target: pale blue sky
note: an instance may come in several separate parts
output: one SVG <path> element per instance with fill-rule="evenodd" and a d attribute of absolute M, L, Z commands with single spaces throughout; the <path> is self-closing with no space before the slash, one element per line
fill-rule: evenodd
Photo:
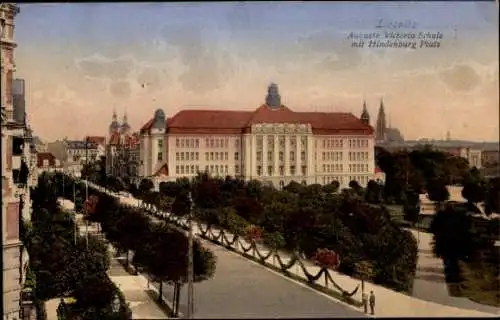
<path fill-rule="evenodd" d="M 16 40 L 20 46 L 16 51 L 17 75 L 26 79 L 29 88 L 28 107 L 35 130 L 44 138 L 52 139 L 66 135 L 77 138 L 87 134 L 105 134 L 113 108 L 121 114 L 127 110 L 131 124 L 136 129 L 147 120 L 156 108 L 163 108 L 170 117 L 182 108 L 194 106 L 218 109 L 255 109 L 263 102 L 267 84 L 272 81 L 278 83 L 285 103 L 294 110 L 343 111 L 360 112 L 363 99 L 367 100 L 373 123 L 380 98 L 384 97 L 393 125 L 399 127 L 406 138 L 441 138 L 449 129 L 455 138 L 498 140 L 498 8 L 496 3 L 468 2 L 265 3 L 236 3 L 165 3 L 135 4 L 131 3 L 47 4 L 23 4 L 16 20 Z M 441 31 L 444 36 L 440 49 L 352 49 L 345 36 L 351 31 L 366 32 L 374 31 L 379 19 L 386 21 L 415 21 L 417 31 Z M 62 125 L 53 126 L 54 121 Z"/>

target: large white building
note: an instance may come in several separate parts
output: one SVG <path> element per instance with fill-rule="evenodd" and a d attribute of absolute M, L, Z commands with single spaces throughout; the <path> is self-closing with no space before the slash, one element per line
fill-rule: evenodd
<path fill-rule="evenodd" d="M 374 130 L 369 124 L 369 118 L 360 119 L 349 113 L 295 112 L 283 105 L 276 85 L 270 84 L 265 104 L 253 111 L 183 110 L 167 120 L 162 110 L 157 110 L 154 115 L 140 130 L 140 176 L 154 179 L 155 184 L 183 177 L 193 177 L 199 172 L 205 171 L 214 176 L 234 176 L 249 180 L 254 179 L 270 183 L 280 188 L 292 181 L 308 184 L 327 184 L 336 180 L 343 186 L 347 186 L 352 179 L 365 186 L 374 177 L 375 169 L 374 146 Z"/>

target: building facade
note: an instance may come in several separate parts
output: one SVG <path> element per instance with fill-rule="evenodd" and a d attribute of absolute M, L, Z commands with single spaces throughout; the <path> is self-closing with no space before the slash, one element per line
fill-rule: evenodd
<path fill-rule="evenodd" d="M 483 150 L 482 149 L 481 158 L 481 166 L 484 167 L 491 167 L 500 166 L 500 152 L 499 148 L 487 148 Z"/>
<path fill-rule="evenodd" d="M 125 112 L 121 125 L 117 120 L 117 113 L 113 111 L 112 120 L 109 126 L 105 153 L 106 159 L 106 171 L 107 175 L 111 175 L 137 183 L 139 178 L 138 171 L 139 173 L 139 133 L 132 133 L 132 129 L 128 122 L 127 115 Z"/>
<path fill-rule="evenodd" d="M 152 178 L 157 185 L 161 181 L 175 180 L 182 177 L 193 177 L 199 172 L 207 172 L 214 176 L 231 176 L 249 180 L 256 179 L 280 188 L 293 181 L 305 184 L 326 184 L 336 181 L 346 188 L 351 180 L 356 180 L 363 186 L 374 177 L 375 169 L 374 146 L 374 130 L 370 125 L 349 113 L 337 113 L 295 112 L 282 104 L 277 85 L 271 84 L 268 89 L 268 93 L 265 104 L 253 111 L 183 110 L 167 120 L 162 110 L 157 110 L 154 115 L 140 130 L 140 176 Z"/>
<path fill-rule="evenodd" d="M 137 182 L 139 169 L 139 137 L 136 133 L 129 135 L 117 132 L 112 134 L 109 138 L 109 140 L 106 146 L 106 171 L 107 175 L 111 175 L 125 179 L 129 179 L 130 181 Z"/>
<path fill-rule="evenodd" d="M 17 46 L 14 40 L 14 20 L 19 11 L 19 7 L 12 3 L 0 3 L 0 10 L 1 84 L 0 101 L 2 116 L 1 134 L 2 144 L 2 200 L 3 280 L 3 319 L 25 319 L 31 316 L 23 306 L 23 289 L 29 257 L 20 240 L 20 225 L 23 221 L 29 221 L 31 214 L 31 205 L 29 189 L 33 181 L 29 176 L 33 174 L 32 161 L 32 146 L 31 131 L 26 122 L 24 106 L 24 81 L 22 88 L 15 89 L 13 76 L 15 71 L 14 51 Z M 14 90 L 16 94 L 16 99 L 14 99 Z"/>
<path fill-rule="evenodd" d="M 86 163 L 90 163 L 94 162 L 100 158 L 100 157 L 105 155 L 105 146 L 86 139 L 82 140 L 68 140 L 64 140 L 64 146 L 66 154 L 65 157 L 66 161 L 62 161 L 64 166 L 64 171 L 72 175 L 79 177 L 83 168 Z"/>

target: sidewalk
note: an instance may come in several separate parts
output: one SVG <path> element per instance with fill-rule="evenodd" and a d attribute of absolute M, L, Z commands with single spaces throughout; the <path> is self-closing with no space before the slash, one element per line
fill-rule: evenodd
<path fill-rule="evenodd" d="M 499 314 L 499 308 L 482 304 L 476 303 L 466 298 L 460 297 L 454 297 L 449 294 L 448 286 L 445 280 L 444 267 L 442 259 L 436 258 L 432 252 L 432 234 L 406 229 L 413 234 L 418 243 L 419 251 L 416 276 L 414 281 L 413 296 L 420 299 L 435 302 L 444 305 L 496 314 Z"/>
<path fill-rule="evenodd" d="M 168 316 L 153 298 L 156 289 L 152 288 L 142 275 L 133 276 L 128 273 L 115 256 L 113 247 L 110 244 L 111 263 L 107 273 L 110 279 L 120 290 L 123 294 L 132 312 L 132 319 L 167 319 Z M 86 232 L 90 234 L 100 234 L 98 224 L 94 223 L 89 223 L 86 227 L 82 214 L 76 214 L 76 220 L 80 235 L 85 236 Z M 63 205 L 65 209 L 71 210 L 75 207 L 72 202 L 68 200 L 64 200 Z M 56 309 L 60 300 L 56 299 L 56 302 L 48 304 L 50 308 L 54 303 Z M 48 320 L 57 320 L 56 313 L 54 319 L 48 318 Z M 49 316 L 49 311 L 47 307 L 47 313 Z"/>
<path fill-rule="evenodd" d="M 499 314 L 498 309 L 491 312 L 484 312 L 473 310 L 457 308 L 423 300 L 410 296 L 365 281 L 365 290 L 368 292 L 373 290 L 376 296 L 376 316 L 381 317 L 493 317 Z M 351 291 L 360 284 L 360 281 L 334 271 L 330 270 L 332 277 L 336 283 L 347 291 Z M 311 262 L 303 261 L 309 273 L 315 274 L 319 271 L 319 267 L 315 266 Z M 137 199 L 133 199 L 119 197 L 121 202 L 137 206 L 138 202 Z M 304 279 L 306 278 L 299 268 L 292 267 L 289 271 Z M 290 256 L 283 253 L 279 253 L 283 263 L 290 261 Z M 259 246 L 259 251 L 264 256 L 270 251 L 263 246 Z M 193 230 L 196 235 L 200 235 L 200 231 L 195 223 Z M 315 283 L 324 287 L 324 280 L 322 278 Z M 278 267 L 277 262 L 273 263 L 273 259 L 271 257 L 266 261 Z M 361 292 L 358 292 L 353 298 L 360 300 Z M 243 253 L 241 249 L 237 244 L 235 248 L 239 253 Z M 248 247 L 250 244 L 245 241 L 241 240 L 244 245 Z M 213 230 L 216 236 L 219 231 L 214 228 Z M 226 235 L 232 238 L 232 234 L 226 233 Z M 185 223 L 185 218 L 180 220 Z M 203 229 L 207 226 L 202 225 Z M 110 193 L 110 195 L 119 196 Z"/>
<path fill-rule="evenodd" d="M 365 282 L 365 290 L 368 292 L 373 290 L 377 300 L 376 317 L 492 317 L 496 314 L 494 311 L 490 313 L 453 307 L 422 300 L 367 282 Z M 360 282 L 360 281 L 334 271 L 330 270 L 331 275 L 335 282 L 347 291 L 352 291 Z M 320 268 L 308 261 L 304 261 L 307 271 L 312 274 L 319 272 Z M 292 267 L 289 271 L 306 280 L 306 277 L 299 268 Z M 280 256 L 284 264 L 290 261 L 290 256 L 280 252 Z M 259 251 L 263 255 L 269 254 L 269 250 L 263 246 L 259 246 Z M 271 257 L 266 261 L 277 267 L 279 266 L 277 261 L 273 264 L 273 259 Z M 362 299 L 360 289 L 354 297 L 359 300 Z M 324 287 L 324 279 L 319 279 L 316 283 Z M 246 248 L 251 244 L 243 240 L 242 243 Z M 194 227 L 194 232 L 199 233 L 198 227 Z M 237 251 L 242 252 L 241 248 L 238 245 Z M 328 287 L 335 290 L 331 283 Z M 214 231 L 217 236 L 219 231 Z M 233 236 L 228 234 L 230 238 Z"/>

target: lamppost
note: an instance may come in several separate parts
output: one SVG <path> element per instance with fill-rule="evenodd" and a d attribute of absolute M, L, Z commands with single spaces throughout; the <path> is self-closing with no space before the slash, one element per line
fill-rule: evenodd
<path fill-rule="evenodd" d="M 188 197 L 190 205 L 190 209 L 188 217 L 188 226 L 189 230 L 188 239 L 188 295 L 188 311 L 187 318 L 192 320 L 194 313 L 194 289 L 193 285 L 194 279 L 193 251 L 193 230 L 192 226 L 193 214 L 193 209 L 194 205 L 191 192 L 189 192 Z"/>
<path fill-rule="evenodd" d="M 76 182 L 73 173 L 69 173 L 71 174 L 71 178 L 73 182 L 73 204 L 74 222 L 74 243 L 76 246 L 77 240 L 77 220 L 76 203 L 76 195 L 75 184 Z"/>

